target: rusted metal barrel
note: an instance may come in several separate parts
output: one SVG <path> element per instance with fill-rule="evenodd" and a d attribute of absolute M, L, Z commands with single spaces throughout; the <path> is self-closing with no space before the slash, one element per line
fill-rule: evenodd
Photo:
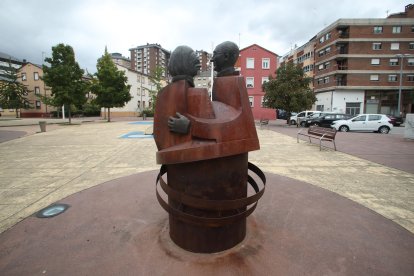
<path fill-rule="evenodd" d="M 255 181 L 247 175 L 249 167 L 253 168 L 254 172 L 258 174 L 264 184 L 265 180 L 263 173 L 256 167 L 248 162 L 248 153 L 238 155 L 182 164 L 164 165 L 158 179 L 161 183 L 161 187 L 168 196 L 168 204 L 156 192 L 161 205 L 169 212 L 170 237 L 177 245 L 191 252 L 204 253 L 210 253 L 222 251 L 231 248 L 239 243 L 246 237 L 246 217 L 256 208 L 255 204 L 263 193 L 264 187 L 260 190 Z M 253 196 L 247 197 L 248 182 L 256 192 Z M 167 173 L 168 185 L 162 178 L 163 173 Z M 250 208 L 246 206 L 254 204 Z"/>

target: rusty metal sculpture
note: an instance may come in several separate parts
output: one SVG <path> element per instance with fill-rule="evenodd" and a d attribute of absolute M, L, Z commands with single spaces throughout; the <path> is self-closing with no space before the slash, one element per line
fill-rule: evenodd
<path fill-rule="evenodd" d="M 158 201 L 169 214 L 170 237 L 179 246 L 189 251 L 201 253 L 211 253 L 231 248 L 242 241 L 246 234 L 246 217 L 252 213 L 264 191 L 265 177 L 259 168 L 248 162 L 248 152 L 256 150 L 260 148 L 244 80 L 233 69 L 238 56 L 238 46 L 231 42 L 224 42 L 216 47 L 213 58 L 218 77 L 214 79 L 212 102 L 206 89 L 194 88 L 193 79 L 200 65 L 197 57 L 192 49 L 186 46 L 179 46 L 173 52 L 170 59 L 169 69 L 174 81 L 164 88 L 158 95 L 154 119 L 154 136 L 158 151 L 156 155 L 157 163 L 162 164 L 157 182 L 168 197 L 167 203 L 156 190 Z M 252 195 L 248 196 L 248 182 L 256 192 Z M 261 190 L 254 179 L 260 179 L 263 183 Z M 255 173 L 257 178 L 249 176 L 248 171 Z M 162 177 L 167 174 L 167 181 Z"/>

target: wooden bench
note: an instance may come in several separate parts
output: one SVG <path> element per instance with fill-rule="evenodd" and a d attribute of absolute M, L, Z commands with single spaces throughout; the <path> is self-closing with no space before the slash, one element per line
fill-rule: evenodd
<path fill-rule="evenodd" d="M 259 121 L 260 127 L 265 126 L 267 126 L 269 123 L 269 119 L 260 119 L 260 123 Z"/>
<path fill-rule="evenodd" d="M 315 138 L 319 139 L 320 149 L 327 146 L 322 145 L 322 141 L 329 141 L 333 142 L 335 151 L 336 151 L 335 138 L 337 132 L 336 129 L 325 128 L 316 126 L 311 126 L 310 128 L 309 126 L 307 133 L 303 133 L 301 132 L 305 129 L 301 129 L 297 134 L 297 143 L 299 143 L 299 136 L 305 136 L 309 138 L 309 142 L 312 143 L 311 138 Z"/>

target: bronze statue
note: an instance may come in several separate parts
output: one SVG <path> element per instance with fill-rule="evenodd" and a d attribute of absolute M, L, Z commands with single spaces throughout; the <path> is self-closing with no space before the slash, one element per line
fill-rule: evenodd
<path fill-rule="evenodd" d="M 239 54 L 239 50 L 238 46 L 234 43 L 229 41 L 227 41 L 218 45 L 213 52 L 212 60 L 214 65 L 214 69 L 217 73 L 217 77 L 225 76 L 238 75 L 238 72 L 234 70 L 234 65 L 238 58 Z"/>
<path fill-rule="evenodd" d="M 157 190 L 157 198 L 161 205 L 169 214 L 170 236 L 177 245 L 190 251 L 208 253 L 227 249 L 242 241 L 246 233 L 246 218 L 255 208 L 264 190 L 260 190 L 252 178 L 248 178 L 248 170 L 253 171 L 265 182 L 264 174 L 256 167 L 248 162 L 248 151 L 259 150 L 259 143 L 243 78 L 238 76 L 234 68 L 238 55 L 238 46 L 231 42 L 224 42 L 215 49 L 213 58 L 218 75 L 213 84 L 213 100 L 211 101 L 206 89 L 194 87 L 193 79 L 199 68 L 199 62 L 193 50 L 186 46 L 179 46 L 172 52 L 168 68 L 174 81 L 159 92 L 154 117 L 154 136 L 158 151 L 156 155 L 157 162 L 162 165 L 157 181 L 168 197 L 168 203 L 164 201 Z M 247 197 L 247 183 L 251 184 L 256 194 Z M 163 178 L 163 174 L 167 175 L 167 182 Z"/>

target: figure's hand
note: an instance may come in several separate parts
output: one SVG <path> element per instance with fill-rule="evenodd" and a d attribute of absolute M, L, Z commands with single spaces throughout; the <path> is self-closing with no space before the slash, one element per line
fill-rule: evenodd
<path fill-rule="evenodd" d="M 190 124 L 190 120 L 186 117 L 177 112 L 176 115 L 178 118 L 171 116 L 169 117 L 168 122 L 168 126 L 171 132 L 173 132 L 183 134 L 187 134 L 189 130 Z"/>

